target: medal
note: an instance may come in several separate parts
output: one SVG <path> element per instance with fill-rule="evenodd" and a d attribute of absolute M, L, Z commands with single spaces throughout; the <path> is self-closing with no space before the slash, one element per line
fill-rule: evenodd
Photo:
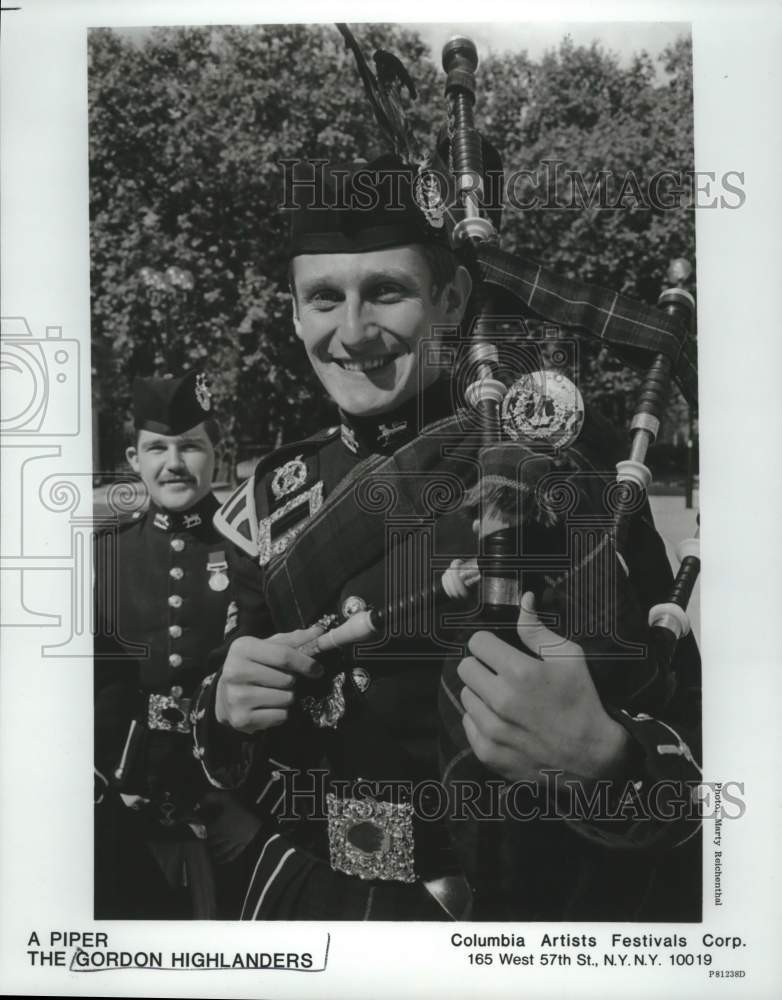
<path fill-rule="evenodd" d="M 226 572 L 228 565 L 224 551 L 220 551 L 210 552 L 206 567 L 209 573 L 208 585 L 214 592 L 223 592 L 229 585 L 229 579 Z"/>

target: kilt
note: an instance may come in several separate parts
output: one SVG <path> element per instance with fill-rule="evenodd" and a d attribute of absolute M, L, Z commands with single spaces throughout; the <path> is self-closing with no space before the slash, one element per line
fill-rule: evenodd
<path fill-rule="evenodd" d="M 285 835 L 267 830 L 256 843 L 258 852 L 239 917 L 243 920 L 415 920 L 426 921 L 451 920 L 449 914 L 435 901 L 422 882 L 407 883 L 377 880 L 364 880 L 332 870 L 328 862 L 320 859 L 311 852 L 297 846 Z"/>

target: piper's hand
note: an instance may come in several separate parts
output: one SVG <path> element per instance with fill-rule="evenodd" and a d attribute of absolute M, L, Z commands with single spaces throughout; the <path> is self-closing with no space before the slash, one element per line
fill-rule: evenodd
<path fill-rule="evenodd" d="M 523 653 L 488 632 L 477 632 L 468 643 L 472 656 L 463 659 L 457 671 L 465 686 L 460 694 L 465 711 L 462 722 L 469 742 L 477 757 L 489 768 L 509 780 L 538 780 L 543 769 L 554 769 L 588 778 L 609 777 L 618 773 L 626 756 L 629 743 L 627 732 L 604 711 L 596 692 L 581 647 L 551 632 L 537 618 L 533 594 L 525 593 L 521 605 L 517 630 L 525 646 L 543 659 Z"/>
<path fill-rule="evenodd" d="M 323 633 L 323 627 L 316 625 L 308 629 L 274 635 L 267 640 L 248 636 L 240 637 L 232 643 L 217 685 L 215 706 L 217 720 L 243 733 L 249 734 L 279 726 L 286 722 L 295 700 L 294 688 L 299 677 L 316 678 L 323 675 L 323 666 L 311 657 L 299 652 L 297 648 L 313 640 Z"/>

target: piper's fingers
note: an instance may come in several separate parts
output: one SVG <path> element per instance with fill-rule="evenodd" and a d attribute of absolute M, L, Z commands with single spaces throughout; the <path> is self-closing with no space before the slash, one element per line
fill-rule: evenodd
<path fill-rule="evenodd" d="M 514 757 L 511 751 L 502 746 L 498 745 L 482 733 L 469 714 L 465 713 L 461 720 L 469 743 L 475 755 L 483 764 L 497 773 L 505 776 L 513 773 Z"/>
<path fill-rule="evenodd" d="M 467 657 L 460 662 L 457 668 L 457 673 L 464 685 L 488 705 L 495 704 L 497 696 L 498 676 L 475 657 Z"/>
<path fill-rule="evenodd" d="M 232 727 L 239 731 L 248 734 L 257 732 L 282 725 L 287 721 L 289 714 L 288 709 L 274 708 L 261 708 L 250 711 L 240 723 L 234 723 Z"/>
<path fill-rule="evenodd" d="M 263 688 L 271 688 L 279 690 L 290 690 L 295 686 L 298 675 L 294 672 L 288 672 L 259 663 L 239 664 L 232 673 L 231 680 L 234 684 L 257 686 Z"/>
<path fill-rule="evenodd" d="M 532 656 L 512 646 L 494 634 L 486 631 L 481 631 L 474 634 L 468 642 L 468 648 L 475 658 L 479 660 L 497 674 L 507 677 L 518 677 L 520 672 L 535 669 L 539 662 Z"/>
<path fill-rule="evenodd" d="M 285 633 L 278 633 L 270 637 L 267 641 L 297 648 L 317 638 L 324 633 L 325 629 L 322 625 L 316 624 L 306 629 L 300 629 Z"/>
<path fill-rule="evenodd" d="M 289 691 L 246 686 L 223 689 L 218 721 L 226 721 L 234 728 L 245 733 L 257 712 L 282 711 L 287 713 L 294 703 L 294 693 Z M 258 717 L 262 720 L 266 715 Z"/>
<path fill-rule="evenodd" d="M 273 688 L 258 688 L 246 687 L 235 698 L 235 706 L 249 712 L 280 708 L 287 709 L 293 704 L 295 695 L 292 691 Z"/>
<path fill-rule="evenodd" d="M 519 636 L 527 649 L 540 659 L 547 660 L 555 658 L 583 658 L 583 650 L 579 645 L 560 636 L 543 625 L 537 614 L 535 606 L 535 598 L 533 592 L 526 592 L 522 597 L 517 627 Z"/>
<path fill-rule="evenodd" d="M 288 673 L 292 673 L 308 677 L 320 677 L 324 671 L 322 665 L 310 657 L 286 644 L 262 640 L 249 636 L 245 636 L 233 641 L 229 655 L 233 659 L 238 658 L 239 662 L 233 665 L 232 677 L 240 673 L 251 681 L 254 665 L 269 667 Z"/>
<path fill-rule="evenodd" d="M 454 559 L 442 577 L 442 585 L 445 592 L 451 599 L 466 599 L 469 595 L 471 587 L 480 580 L 480 573 L 475 559 L 466 560 Z"/>
<path fill-rule="evenodd" d="M 508 723 L 500 717 L 479 697 L 467 687 L 463 687 L 460 696 L 465 710 L 480 731 L 487 738 L 498 745 L 512 746 L 512 731 Z"/>

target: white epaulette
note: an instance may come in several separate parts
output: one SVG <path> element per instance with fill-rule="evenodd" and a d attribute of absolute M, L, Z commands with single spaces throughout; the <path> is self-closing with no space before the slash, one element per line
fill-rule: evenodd
<path fill-rule="evenodd" d="M 258 523 L 255 501 L 255 476 L 251 475 L 247 480 L 240 484 L 214 515 L 213 524 L 218 531 L 250 556 L 257 557 L 259 551 L 257 537 Z"/>

